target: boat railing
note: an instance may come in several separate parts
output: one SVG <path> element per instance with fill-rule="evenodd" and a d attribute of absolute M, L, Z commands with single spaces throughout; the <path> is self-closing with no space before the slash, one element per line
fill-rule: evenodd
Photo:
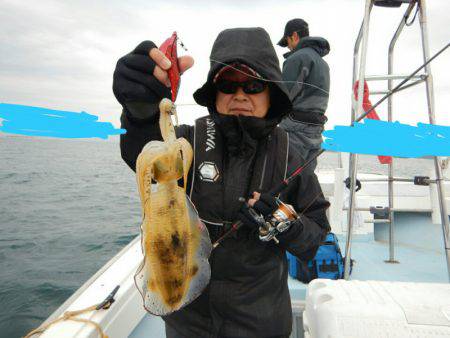
<path fill-rule="evenodd" d="M 391 93 L 388 97 L 388 121 L 392 123 L 393 113 L 393 80 L 398 79 L 403 79 L 402 83 L 408 79 L 415 80 L 401 88 L 405 89 L 425 81 L 429 120 L 430 124 L 435 124 L 433 84 L 430 65 L 427 24 L 426 7 L 425 0 L 366 0 L 364 18 L 354 45 L 352 89 L 358 78 L 358 89 L 357 102 L 352 102 L 351 117 L 352 124 L 364 115 L 363 106 L 363 90 L 365 81 L 388 81 L 388 91 L 378 93 L 382 94 Z M 388 54 L 388 74 L 379 76 L 365 76 L 370 16 L 373 6 L 399 7 L 406 2 L 408 6 L 396 31 L 390 42 Z M 414 8 L 419 15 L 423 57 L 425 63 L 424 68 L 424 73 L 417 76 L 406 76 L 393 73 L 393 61 L 395 45 L 404 27 L 413 24 L 416 14 L 410 22 L 407 22 Z M 439 207 L 449 278 L 450 280 L 450 244 L 449 221 L 445 196 L 443 174 L 439 157 L 434 157 L 435 179 L 416 178 L 402 182 L 413 182 L 414 184 L 425 185 L 435 184 L 437 192 L 436 196 Z M 350 189 L 350 195 L 347 219 L 347 237 L 345 253 L 345 271 L 344 276 L 347 280 L 349 276 L 351 258 L 350 251 L 352 240 L 354 217 L 356 209 L 355 204 L 355 189 L 357 178 L 357 154 L 350 154 L 349 165 Z M 389 165 L 387 181 L 388 185 L 388 217 L 385 221 L 389 222 L 389 258 L 388 263 L 397 263 L 394 254 L 394 199 L 394 183 L 397 179 L 394 176 L 393 160 Z"/>

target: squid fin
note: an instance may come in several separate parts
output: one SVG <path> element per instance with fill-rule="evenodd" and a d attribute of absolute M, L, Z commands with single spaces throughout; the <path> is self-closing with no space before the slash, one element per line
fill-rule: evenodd
<path fill-rule="evenodd" d="M 184 302 L 188 304 L 197 298 L 201 294 L 208 284 L 210 279 L 211 273 L 210 265 L 208 260 L 212 250 L 212 245 L 208 231 L 205 225 L 200 219 L 194 206 L 187 195 L 185 200 L 187 200 L 190 223 L 192 232 L 198 234 L 199 236 L 198 246 L 194 255 L 194 262 L 191 272 L 191 279 L 190 286 L 185 297 Z"/>

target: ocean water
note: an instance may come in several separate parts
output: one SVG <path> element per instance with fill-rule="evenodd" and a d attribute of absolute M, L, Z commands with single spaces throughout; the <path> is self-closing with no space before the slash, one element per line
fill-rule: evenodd
<path fill-rule="evenodd" d="M 0 337 L 19 337 L 36 327 L 95 272 L 138 234 L 140 218 L 140 208 L 134 174 L 120 158 L 119 142 L 83 140 L 67 140 L 13 136 L 0 138 Z"/>
<path fill-rule="evenodd" d="M 121 159 L 118 140 L 68 140 L 28 137 L 0 134 L 0 337 L 20 337 L 39 325 L 93 274 L 138 234 L 140 222 L 140 207 L 134 174 Z M 409 176 L 428 173 L 432 164 L 430 160 L 402 159 L 396 166 L 398 175 Z M 386 167 L 378 164 L 375 157 L 361 156 L 359 163 L 360 170 L 366 172 L 387 173 Z M 319 168 L 335 168 L 337 164 L 337 154 L 324 153 L 319 160 Z"/>

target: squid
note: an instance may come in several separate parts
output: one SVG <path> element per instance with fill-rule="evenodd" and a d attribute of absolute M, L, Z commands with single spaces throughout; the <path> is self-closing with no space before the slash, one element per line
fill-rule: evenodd
<path fill-rule="evenodd" d="M 142 206 L 141 244 L 144 258 L 134 277 L 136 285 L 143 299 L 144 307 L 147 311 L 155 315 L 167 315 L 184 307 L 200 295 L 209 282 L 211 272 L 208 260 L 212 246 L 206 226 L 200 219 L 194 206 L 186 194 L 187 177 L 193 156 L 193 149 L 186 139 L 176 137 L 171 115 L 175 115 L 177 124 L 177 117 L 174 105 L 169 99 L 163 99 L 160 104 L 160 130 L 164 141 L 152 141 L 146 144 L 137 159 L 136 170 L 137 183 Z M 183 179 L 184 187 L 178 185 L 179 179 Z"/>

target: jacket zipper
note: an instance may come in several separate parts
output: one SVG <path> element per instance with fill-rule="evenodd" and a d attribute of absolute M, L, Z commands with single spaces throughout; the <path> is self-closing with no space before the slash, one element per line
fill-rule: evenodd
<path fill-rule="evenodd" d="M 263 167 L 259 189 L 260 191 L 262 188 L 265 174 L 267 158 L 268 155 L 269 143 L 271 139 L 271 135 L 269 135 L 267 145 L 267 147 L 264 160 Z"/>

